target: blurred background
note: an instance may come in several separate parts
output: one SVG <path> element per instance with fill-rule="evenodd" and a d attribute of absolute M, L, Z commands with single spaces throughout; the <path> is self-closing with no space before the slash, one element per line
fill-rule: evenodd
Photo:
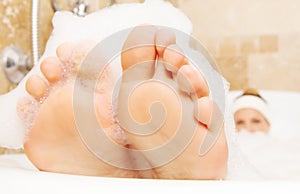
<path fill-rule="evenodd" d="M 300 0 L 176 0 L 168 0 L 175 6 L 181 10 L 189 17 L 193 24 L 193 36 L 201 42 L 207 48 L 217 61 L 221 73 L 231 84 L 230 90 L 239 90 L 251 87 L 263 90 L 290 91 L 300 91 L 300 12 Z M 11 78 L 7 73 L 5 56 L 17 53 L 23 57 L 17 57 L 16 61 L 10 61 L 10 66 L 19 61 L 24 67 L 20 74 L 25 74 L 30 68 L 34 61 L 34 49 L 33 32 L 37 31 L 36 42 L 38 50 L 35 55 L 41 56 L 52 30 L 51 21 L 55 10 L 66 10 L 73 11 L 80 15 L 99 10 L 107 6 L 118 3 L 144 2 L 140 0 L 87 0 L 83 1 L 69 0 L 42 0 L 36 5 L 37 13 L 37 20 L 32 20 L 34 0 L 2 0 L 0 8 L 0 53 L 1 57 L 0 66 L 0 94 L 4 94 L 14 88 L 18 82 L 17 77 Z M 15 151 L 0 148 L 0 153 L 7 153 Z M 32 28 L 36 21 L 36 29 Z"/>

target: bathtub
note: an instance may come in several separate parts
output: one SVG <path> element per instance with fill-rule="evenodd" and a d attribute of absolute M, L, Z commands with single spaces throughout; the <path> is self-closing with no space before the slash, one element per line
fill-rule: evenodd
<path fill-rule="evenodd" d="M 298 173 L 291 179 L 284 179 L 289 181 L 283 181 L 279 178 L 268 179 L 269 177 L 252 178 L 248 179 L 246 173 L 242 179 L 234 178 L 226 180 L 214 181 L 171 180 L 124 179 L 58 174 L 38 171 L 28 160 L 24 154 L 16 154 L 14 155 L 4 155 L 0 156 L 0 193 L 76 193 L 131 192 L 145 192 L 150 193 L 157 192 L 161 193 L 166 192 L 195 192 L 199 191 L 205 193 L 258 193 L 267 191 L 270 192 L 285 192 L 289 189 L 289 193 L 300 193 L 300 177 Z M 263 91 L 262 95 L 269 100 L 270 108 L 273 116 L 271 136 L 285 139 L 300 136 L 300 125 L 298 117 L 300 114 L 300 104 L 297 99 L 300 99 L 300 93 L 277 91 L 271 92 L 267 91 Z M 74 16 L 68 13 L 57 13 L 54 19 L 54 30 L 47 44 L 47 48 L 43 57 L 55 54 L 55 49 L 62 41 L 74 41 L 80 38 L 76 32 L 83 29 L 87 29 L 82 36 L 86 38 L 95 37 L 100 39 L 99 34 L 90 32 L 88 29 L 95 29 L 95 24 L 87 21 L 83 18 L 74 18 Z M 159 25 L 164 25 L 179 29 L 185 29 L 185 33 L 190 33 L 192 28 L 188 20 L 184 16 L 179 17 L 185 21 L 178 20 L 178 18 L 173 19 L 166 19 L 167 23 L 162 23 L 164 17 L 151 17 L 147 23 L 153 23 Z M 111 27 L 110 22 L 103 19 L 105 14 L 110 14 L 111 10 L 107 9 L 101 16 L 96 14 L 89 16 L 91 18 L 100 17 L 102 24 L 107 27 L 99 29 L 104 37 L 117 30 Z M 247 170 L 254 171 L 260 166 L 253 166 L 253 162 L 244 159 L 248 166 Z M 107 16 L 110 20 L 113 20 L 120 25 L 119 28 L 126 28 L 119 20 L 125 18 L 114 18 Z M 132 14 L 132 18 L 127 21 L 133 22 L 129 25 L 133 26 L 141 22 L 143 17 L 136 18 L 141 21 L 133 21 L 135 19 Z M 166 13 L 159 4 L 154 4 L 155 12 Z M 239 91 L 229 93 L 229 99 L 231 100 L 241 92 Z M 22 145 L 22 136 L 18 142 L 12 146 L 18 146 Z M 236 171 L 243 173 L 243 168 L 239 165 L 235 165 L 240 167 Z M 139 7 L 139 10 L 142 14 L 143 8 Z M 235 150 L 239 149 L 236 145 Z M 171 6 L 165 5 L 169 8 Z"/>

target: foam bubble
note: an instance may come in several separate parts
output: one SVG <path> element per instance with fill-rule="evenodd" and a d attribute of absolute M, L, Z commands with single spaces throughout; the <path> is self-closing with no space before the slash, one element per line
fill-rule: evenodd
<path fill-rule="evenodd" d="M 21 98 L 19 102 L 18 101 L 17 110 L 18 116 L 20 117 L 23 122 L 26 129 L 28 130 L 33 126 L 34 122 L 35 119 L 38 113 L 39 107 L 40 107 L 40 103 L 34 99 L 29 97 L 27 98 Z"/>

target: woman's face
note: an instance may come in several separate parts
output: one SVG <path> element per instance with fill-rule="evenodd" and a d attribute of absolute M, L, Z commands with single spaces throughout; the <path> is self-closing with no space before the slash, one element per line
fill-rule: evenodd
<path fill-rule="evenodd" d="M 259 131 L 264 132 L 268 132 L 270 127 L 270 124 L 260 112 L 250 108 L 246 108 L 237 111 L 234 116 L 236 127 L 238 131 L 245 129 L 249 131 L 250 132 L 255 132 Z"/>

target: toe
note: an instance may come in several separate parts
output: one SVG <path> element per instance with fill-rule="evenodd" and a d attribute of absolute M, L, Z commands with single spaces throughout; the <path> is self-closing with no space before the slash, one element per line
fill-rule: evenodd
<path fill-rule="evenodd" d="M 34 75 L 29 78 L 26 83 L 26 86 L 25 86 L 28 93 L 36 99 L 39 100 L 43 97 L 45 96 L 47 89 L 47 85 L 43 79 L 41 77 Z"/>
<path fill-rule="evenodd" d="M 96 45 L 96 42 L 89 40 L 83 40 L 74 45 L 70 58 L 69 62 L 76 68 L 80 65 L 87 55 L 90 50 Z"/>
<path fill-rule="evenodd" d="M 57 58 L 53 57 L 49 57 L 45 59 L 44 59 L 41 64 L 40 69 L 41 67 L 41 71 L 45 77 L 49 82 L 56 82 L 62 78 L 62 71 L 59 60 Z"/>
<path fill-rule="evenodd" d="M 208 95 L 209 95 L 209 89 L 204 77 L 195 68 L 190 65 L 184 65 L 179 69 L 177 77 L 177 81 L 180 89 L 184 92 L 191 96 L 195 103 L 195 107 L 194 114 L 195 118 L 202 124 L 209 128 L 211 123 L 212 114 L 214 110 L 214 104 Z"/>
<path fill-rule="evenodd" d="M 194 115 L 196 119 L 197 120 L 201 123 L 207 126 L 208 128 L 212 114 L 213 108 L 213 104 L 210 98 L 208 97 L 202 97 L 204 98 L 199 98 L 196 102 L 196 103 L 194 111 Z"/>
<path fill-rule="evenodd" d="M 222 126 L 223 122 L 223 115 L 220 110 L 217 104 L 213 102 L 211 98 L 207 96 L 198 99 L 195 104 L 194 115 L 196 120 L 203 124 L 211 131 L 217 132 Z"/>
<path fill-rule="evenodd" d="M 130 80 L 142 80 L 151 78 L 153 76 L 156 56 L 155 41 L 155 37 L 157 30 L 154 26 L 147 25 L 143 26 L 139 26 L 134 28 L 129 34 L 124 44 L 122 49 L 121 60 L 123 71 L 127 71 L 129 73 L 130 68 L 130 75 L 123 75 L 123 81 L 125 80 L 129 81 Z"/>
<path fill-rule="evenodd" d="M 177 73 L 178 70 L 185 64 L 187 64 L 187 62 L 184 54 L 182 50 L 178 45 L 174 44 L 172 44 L 165 48 L 164 52 L 163 53 L 163 61 L 165 65 L 165 68 L 173 73 Z"/>
<path fill-rule="evenodd" d="M 59 59 L 62 63 L 64 68 L 69 71 L 72 71 L 74 67 L 76 70 L 81 63 L 84 59 L 88 53 L 96 44 L 94 41 L 86 40 L 76 43 L 66 42 L 62 44 L 57 48 L 56 53 Z"/>
<path fill-rule="evenodd" d="M 176 43 L 176 38 L 175 34 L 171 31 L 167 29 L 161 29 L 157 31 L 156 36 L 155 43 L 157 52 L 159 56 L 159 57 L 163 57 L 163 54 L 166 47 L 168 47 L 168 46 Z"/>
<path fill-rule="evenodd" d="M 177 77 L 177 81 L 179 86 L 181 90 L 189 94 L 190 95 L 195 94 L 197 98 L 201 98 L 201 97 L 209 95 L 209 89 L 204 77 L 195 69 L 192 66 L 188 65 L 183 65 L 179 70 L 178 76 Z"/>
<path fill-rule="evenodd" d="M 71 56 L 73 50 L 75 46 L 75 44 L 70 42 L 66 42 L 62 44 L 56 49 L 56 53 L 59 59 L 64 63 L 66 63 L 69 59 Z"/>

